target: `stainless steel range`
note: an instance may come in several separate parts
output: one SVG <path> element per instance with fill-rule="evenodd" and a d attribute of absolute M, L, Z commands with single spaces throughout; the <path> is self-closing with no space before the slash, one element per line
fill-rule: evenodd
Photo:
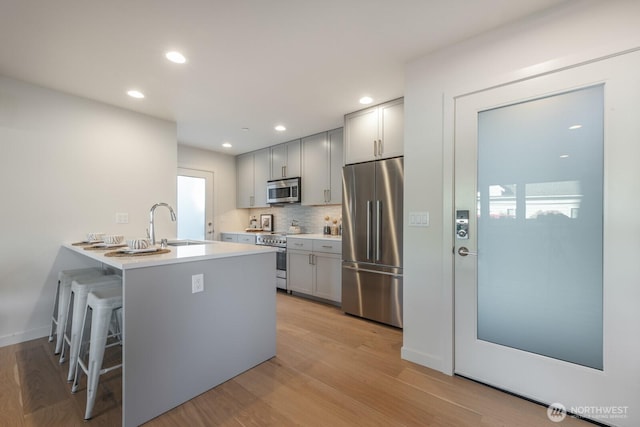
<path fill-rule="evenodd" d="M 280 289 L 287 290 L 287 254 L 286 256 L 287 239 L 286 234 L 283 233 L 261 234 L 256 235 L 256 245 L 263 245 L 277 248 L 276 265 L 276 287 Z"/>

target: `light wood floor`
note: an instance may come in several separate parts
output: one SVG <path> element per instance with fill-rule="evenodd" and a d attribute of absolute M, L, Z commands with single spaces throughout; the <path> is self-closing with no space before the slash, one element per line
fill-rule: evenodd
<path fill-rule="evenodd" d="M 547 419 L 546 408 L 459 377 L 451 377 L 400 359 L 402 335 L 400 330 L 345 315 L 337 308 L 280 293 L 277 298 L 277 356 L 145 424 L 152 427 L 169 426 L 417 426 L 592 426 L 586 422 L 568 418 L 559 425 Z M 84 386 L 73 396 L 66 381 L 67 364 L 60 366 L 52 353 L 53 345 L 45 338 L 0 348 L 0 426 L 116 426 L 121 424 L 121 383 L 118 371 L 102 377 L 93 419 L 87 422 L 82 421 L 86 392 Z"/>

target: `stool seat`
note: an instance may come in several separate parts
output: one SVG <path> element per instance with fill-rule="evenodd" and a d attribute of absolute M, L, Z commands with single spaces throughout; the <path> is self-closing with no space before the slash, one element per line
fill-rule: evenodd
<path fill-rule="evenodd" d="M 56 340 L 54 354 L 59 354 L 61 351 L 68 313 L 68 306 L 71 292 L 70 288 L 73 280 L 77 278 L 85 278 L 98 277 L 106 274 L 106 271 L 99 268 L 95 268 L 73 269 L 60 271 L 58 274 L 58 279 L 53 311 L 51 320 L 52 320 L 51 328 L 49 338 L 49 342 L 53 341 L 55 334 Z"/>
<path fill-rule="evenodd" d="M 104 276 L 88 278 L 78 278 L 72 281 L 71 290 L 71 296 L 68 309 L 72 313 L 67 317 L 71 319 L 71 327 L 65 329 L 63 344 L 60 359 L 60 363 L 64 363 L 66 359 L 66 348 L 68 345 L 69 351 L 69 367 L 67 379 L 70 383 L 73 380 L 75 372 L 80 344 L 80 338 L 83 326 L 83 317 L 86 306 L 89 293 L 100 288 L 112 287 L 118 289 L 122 289 L 122 278 L 118 275 L 104 275 Z M 69 319 L 66 323 L 69 324 Z"/>
<path fill-rule="evenodd" d="M 88 294 L 84 319 L 84 327 L 89 321 L 89 314 L 91 310 L 90 327 L 90 338 L 88 344 L 88 360 L 83 360 L 84 351 L 78 356 L 73 385 L 72 392 L 77 391 L 82 371 L 87 375 L 87 400 L 85 414 L 86 421 L 91 418 L 96 398 L 100 375 L 122 367 L 121 363 L 106 368 L 102 368 L 105 349 L 110 346 L 122 344 L 122 335 L 119 322 L 116 313 L 120 313 L 123 303 L 122 288 L 105 287 L 94 290 Z M 109 326 L 114 319 L 118 326 L 112 335 L 109 335 Z M 85 342 L 86 328 L 83 327 L 80 340 L 83 346 Z M 116 337 L 117 341 L 107 346 L 108 337 Z"/>

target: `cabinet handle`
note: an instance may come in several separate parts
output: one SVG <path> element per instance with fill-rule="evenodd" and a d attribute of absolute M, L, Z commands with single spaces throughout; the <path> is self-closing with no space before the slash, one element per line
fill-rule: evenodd
<path fill-rule="evenodd" d="M 381 139 L 379 140 L 378 141 L 378 155 L 381 156 L 382 156 L 383 152 L 383 143 Z"/>
<path fill-rule="evenodd" d="M 323 248 L 332 249 L 333 247 L 329 245 L 322 245 L 321 247 Z"/>
<path fill-rule="evenodd" d="M 249 204 L 250 206 L 254 206 L 255 201 L 254 200 L 254 196 L 250 196 L 249 199 Z"/>
<path fill-rule="evenodd" d="M 326 201 L 328 204 L 331 200 L 331 190 L 329 189 L 326 190 L 327 194 Z"/>
<path fill-rule="evenodd" d="M 294 243 L 295 246 L 303 246 L 303 244 L 301 243 Z"/>
<path fill-rule="evenodd" d="M 312 254 L 309 254 L 308 257 L 308 264 L 313 265 L 312 260 Z"/>
<path fill-rule="evenodd" d="M 374 158 L 375 156 L 376 158 L 378 149 L 377 146 L 377 140 L 374 140 L 373 143 Z"/>
<path fill-rule="evenodd" d="M 281 169 L 281 173 L 283 178 L 286 177 L 286 166 L 282 166 Z"/>

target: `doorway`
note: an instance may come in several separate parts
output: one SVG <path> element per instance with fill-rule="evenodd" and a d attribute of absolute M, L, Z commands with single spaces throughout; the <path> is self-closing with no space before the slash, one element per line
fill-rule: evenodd
<path fill-rule="evenodd" d="M 625 236 L 623 223 L 638 229 L 638 218 L 629 214 L 640 209 L 640 171 L 627 157 L 640 158 L 640 127 L 637 118 L 640 82 L 632 71 L 640 66 L 640 53 L 632 53 L 455 98 L 455 203 L 454 258 L 455 312 L 455 373 L 546 404 L 561 404 L 567 411 L 611 425 L 630 426 L 638 422 L 639 371 L 633 355 L 640 355 L 637 334 L 629 340 L 630 324 L 640 324 L 640 316 L 630 298 L 637 301 L 640 291 L 628 283 L 637 283 L 639 247 Z"/>
<path fill-rule="evenodd" d="M 177 179 L 177 238 L 182 239 L 207 240 L 213 240 L 214 233 L 213 210 L 213 172 L 182 168 L 178 168 Z"/>

